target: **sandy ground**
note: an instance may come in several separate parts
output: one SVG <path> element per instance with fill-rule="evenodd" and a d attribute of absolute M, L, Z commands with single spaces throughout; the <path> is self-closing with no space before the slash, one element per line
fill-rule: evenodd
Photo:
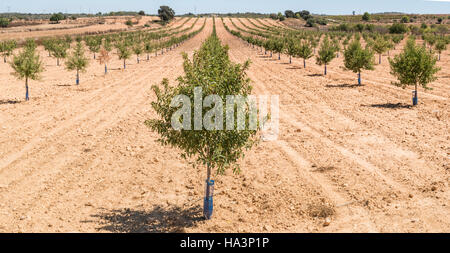
<path fill-rule="evenodd" d="M 138 23 L 133 26 L 143 26 L 148 22 L 152 20 L 159 19 L 158 17 L 150 16 L 144 16 L 138 20 L 133 17 L 104 17 L 105 24 L 91 23 L 95 20 L 87 19 L 81 19 L 75 23 L 46 24 L 31 26 L 24 26 L 0 29 L 0 40 L 12 39 L 35 38 L 51 36 L 76 35 L 97 32 L 106 32 L 112 30 L 129 29 L 125 23 L 128 19 Z M 161 25 L 151 23 L 150 28 L 158 27 Z"/>
<path fill-rule="evenodd" d="M 225 30 L 220 19 L 216 20 L 218 34 L 222 42 L 230 46 L 230 58 L 239 63 L 251 58 L 252 63 L 248 73 L 254 87 L 254 94 L 280 94 L 280 133 L 278 141 L 262 142 L 241 161 L 242 173 L 234 176 L 229 170 L 224 176 L 216 176 L 215 217 L 207 222 L 200 217 L 206 170 L 193 167 L 179 157 L 177 149 L 159 146 L 158 135 L 150 131 L 142 122 L 156 116 L 149 104 L 156 99 L 150 88 L 167 76 L 172 81 L 183 73 L 181 52 L 194 52 L 213 30 L 210 18 L 204 31 L 171 52 L 137 64 L 130 60 L 126 71 L 120 70 L 121 62 L 116 59 L 109 65 L 113 68 L 105 78 L 100 65 L 93 63 L 81 77 L 81 86 L 74 86 L 74 74 L 65 71 L 43 52 L 47 69 L 42 80 L 31 82 L 31 102 L 23 103 L 24 85 L 9 75 L 10 67 L 1 67 L 0 75 L 0 232 L 392 232 L 450 232 L 449 181 L 450 177 L 449 158 L 450 149 L 449 122 L 449 51 L 445 52 L 439 65 L 443 67 L 438 80 L 431 84 L 432 91 L 420 91 L 420 106 L 410 109 L 411 98 L 410 89 L 405 90 L 392 86 L 386 59 L 373 71 L 363 73 L 364 86 L 355 86 L 356 75 L 341 69 L 342 59 L 333 60 L 326 77 L 321 75 L 323 68 L 314 64 L 313 60 L 307 61 L 307 69 L 300 68 L 301 60 L 295 58 L 290 66 L 285 55 L 281 61 L 272 59 L 249 47 Z"/>

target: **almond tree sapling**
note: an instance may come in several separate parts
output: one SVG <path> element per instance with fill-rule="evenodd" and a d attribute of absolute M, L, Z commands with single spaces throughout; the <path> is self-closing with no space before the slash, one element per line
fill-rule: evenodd
<path fill-rule="evenodd" d="M 140 62 L 140 58 L 139 58 L 143 51 L 142 43 L 138 42 L 133 46 L 133 51 L 136 56 L 138 65 Z"/>
<path fill-rule="evenodd" d="M 8 40 L 0 43 L 0 50 L 2 54 L 4 61 L 5 64 L 7 61 L 7 57 L 10 57 L 13 53 L 14 49 L 18 48 L 17 47 L 17 42 L 14 40 Z"/>
<path fill-rule="evenodd" d="M 148 43 L 147 41 L 144 45 L 144 50 L 147 55 L 147 61 L 149 61 L 150 57 L 150 55 L 149 57 L 150 53 L 152 53 L 154 49 L 154 47 L 152 43 L 148 41 Z"/>
<path fill-rule="evenodd" d="M 297 43 L 296 43 L 294 38 L 291 37 L 287 39 L 286 47 L 286 51 L 289 56 L 289 62 L 291 65 L 292 61 L 292 56 L 294 56 L 295 57 L 298 53 L 298 47 Z"/>
<path fill-rule="evenodd" d="M 344 53 L 344 59 L 345 69 L 352 71 L 358 74 L 358 84 L 361 85 L 361 70 L 365 69 L 366 70 L 374 70 L 374 54 L 367 46 L 364 50 L 359 41 L 355 40 L 348 46 Z"/>
<path fill-rule="evenodd" d="M 324 75 L 327 75 L 327 64 L 329 64 L 335 57 L 336 59 L 336 52 L 338 49 L 329 41 L 328 37 L 325 37 L 321 44 L 320 48 L 318 52 L 318 56 L 316 57 L 316 61 L 318 65 L 324 65 L 325 67 L 324 71 Z"/>
<path fill-rule="evenodd" d="M 239 173 L 239 166 L 235 164 L 244 155 L 244 151 L 252 146 L 256 141 L 257 130 L 238 130 L 236 121 L 223 116 L 223 124 L 227 126 L 226 131 L 215 128 L 208 130 L 203 126 L 197 127 L 196 118 L 208 122 L 214 121 L 213 125 L 218 122 L 220 116 L 208 117 L 210 111 L 205 111 L 201 108 L 210 108 L 224 114 L 227 106 L 220 107 L 221 101 L 226 101 L 226 97 L 230 95 L 240 95 L 247 98 L 251 91 L 250 81 L 244 72 L 248 69 L 249 61 L 242 65 L 231 62 L 228 55 L 228 46 L 222 46 L 218 37 L 214 33 L 201 47 L 199 51 L 195 52 L 192 61 L 184 54 L 184 66 L 185 76 L 178 78 L 179 86 L 169 86 L 167 78 L 162 83 L 163 89 L 157 86 L 153 86 L 157 100 L 151 104 L 160 118 L 146 121 L 146 125 L 161 135 L 159 141 L 164 145 L 180 148 L 184 159 L 195 158 L 197 166 L 207 166 L 206 196 L 204 200 L 204 217 L 209 220 L 212 216 L 212 194 L 214 181 L 210 179 L 214 168 L 219 175 L 232 166 L 234 173 Z M 196 92 L 201 89 L 200 100 L 212 95 L 218 95 L 223 100 L 195 107 Z M 191 112 L 183 115 L 175 120 L 176 124 L 183 126 L 175 130 L 172 125 L 174 113 L 179 110 L 180 104 Z M 175 103 L 176 108 L 172 106 L 177 95 L 185 95 L 191 103 Z M 250 113 L 251 109 L 249 105 L 244 111 L 244 117 L 247 125 L 250 120 Z M 234 103 L 234 108 L 239 107 Z M 192 129 L 191 123 L 195 123 Z M 228 126 L 232 125 L 230 130 Z"/>
<path fill-rule="evenodd" d="M 120 60 L 123 60 L 123 65 L 125 70 L 126 68 L 126 60 L 130 58 L 131 56 L 131 51 L 130 51 L 127 43 L 125 42 L 120 42 L 116 44 L 117 53 Z"/>
<path fill-rule="evenodd" d="M 100 50 L 102 43 L 102 38 L 100 37 L 87 37 L 85 40 L 86 44 L 91 52 L 93 53 L 93 58 L 96 59 L 96 52 L 97 54 Z"/>
<path fill-rule="evenodd" d="M 300 45 L 298 49 L 298 57 L 303 58 L 304 68 L 306 68 L 306 60 L 312 57 L 313 55 L 313 50 L 311 45 L 308 41 L 304 40 L 303 40 Z"/>
<path fill-rule="evenodd" d="M 409 85 L 414 85 L 415 89 L 413 95 L 413 105 L 418 105 L 418 98 L 417 93 L 418 85 L 421 85 L 425 89 L 430 89 L 427 85 L 438 78 L 434 75 L 441 69 L 435 65 L 438 59 L 423 46 L 416 45 L 415 40 L 408 40 L 403 52 L 398 55 L 393 59 L 389 59 L 391 70 L 391 74 L 395 76 L 400 81 L 392 84 L 404 88 Z"/>
<path fill-rule="evenodd" d="M 382 54 L 386 52 L 388 49 L 389 44 L 382 36 L 378 36 L 371 44 L 372 49 L 377 53 L 379 54 L 379 64 L 381 64 L 381 60 Z"/>
<path fill-rule="evenodd" d="M 278 60 L 282 59 L 281 58 L 281 53 L 282 53 L 285 46 L 283 42 L 284 41 L 277 40 L 273 40 L 273 51 L 276 53 L 278 53 Z"/>
<path fill-rule="evenodd" d="M 446 50 L 447 46 L 447 44 L 445 40 L 441 39 L 436 42 L 435 49 L 438 53 L 438 58 L 439 62 L 441 58 L 441 53 Z"/>
<path fill-rule="evenodd" d="M 79 85 L 79 72 L 85 72 L 88 65 L 88 60 L 85 56 L 85 51 L 83 46 L 81 42 L 78 42 L 72 54 L 68 59 L 66 62 L 66 68 L 69 70 L 76 70 L 76 85 Z"/>
<path fill-rule="evenodd" d="M 26 96 L 25 98 L 27 102 L 29 99 L 29 90 L 28 83 L 29 79 L 34 80 L 40 80 L 40 73 L 43 72 L 43 64 L 38 53 L 32 48 L 25 48 L 22 52 L 17 55 L 13 57 L 13 61 L 11 62 L 11 66 L 14 71 L 13 75 L 22 80 L 25 79 Z"/>
<path fill-rule="evenodd" d="M 70 47 L 70 43 L 69 45 L 66 41 L 59 39 L 61 40 L 56 40 L 54 41 L 52 46 L 51 47 L 52 56 L 56 58 L 57 60 L 57 66 L 59 66 L 60 59 L 65 59 L 67 56 L 67 51 Z"/>
<path fill-rule="evenodd" d="M 111 59 L 110 53 L 112 50 L 112 46 L 111 42 L 107 39 L 105 39 L 102 46 L 102 49 L 100 50 L 99 63 L 105 65 L 105 74 L 107 74 L 108 70 L 108 64 Z"/>

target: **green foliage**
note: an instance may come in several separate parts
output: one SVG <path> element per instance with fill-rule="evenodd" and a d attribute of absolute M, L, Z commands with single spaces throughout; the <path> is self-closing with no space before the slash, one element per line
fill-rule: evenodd
<path fill-rule="evenodd" d="M 385 53 L 388 49 L 389 49 L 390 45 L 389 41 L 385 40 L 382 36 L 378 36 L 373 42 L 369 43 L 368 43 L 375 52 L 378 53 L 380 58 L 379 63 L 381 63 L 381 54 Z"/>
<path fill-rule="evenodd" d="M 362 17 L 362 20 L 365 21 L 369 21 L 371 17 L 369 13 L 367 12 L 365 12 Z"/>
<path fill-rule="evenodd" d="M 171 8 L 167 6 L 160 6 L 160 9 L 158 11 L 158 15 L 161 19 L 161 20 L 166 22 L 171 20 L 173 19 L 175 15 L 175 11 Z"/>
<path fill-rule="evenodd" d="M 9 27 L 7 26 L 10 24 L 11 20 L 7 18 L 1 17 L 0 18 L 0 27 L 3 28 Z"/>
<path fill-rule="evenodd" d="M 100 51 L 101 46 L 102 42 L 102 38 L 100 37 L 87 37 L 85 40 L 86 44 L 88 47 L 90 51 L 90 52 L 94 53 L 94 55 Z"/>
<path fill-rule="evenodd" d="M 336 58 L 336 54 L 338 50 L 330 41 L 328 38 L 329 37 L 325 37 L 321 44 L 320 48 L 318 52 L 318 56 L 316 57 L 316 61 L 318 65 L 328 64 L 329 63 L 335 58 Z"/>
<path fill-rule="evenodd" d="M 401 23 L 409 23 L 410 22 L 410 18 L 407 16 L 403 16 L 401 19 Z"/>
<path fill-rule="evenodd" d="M 435 46 L 436 51 L 440 54 L 444 51 L 446 50 L 447 46 L 447 42 L 445 40 L 441 39 L 439 40 L 438 40 Z"/>
<path fill-rule="evenodd" d="M 421 85 L 423 88 L 428 89 L 427 84 L 428 84 L 436 79 L 435 74 L 441 69 L 435 66 L 437 59 L 424 46 L 416 45 L 415 40 L 409 40 L 402 53 L 389 60 L 391 68 L 391 74 L 398 78 L 399 82 L 393 84 L 404 88 L 409 85 L 415 85 L 417 90 L 417 85 Z"/>
<path fill-rule="evenodd" d="M 309 41 L 303 40 L 298 47 L 297 56 L 303 59 L 304 61 L 304 67 L 306 67 L 306 60 L 310 58 L 314 55 L 313 53 L 313 49 Z"/>
<path fill-rule="evenodd" d="M 17 42 L 14 40 L 9 40 L 1 42 L 0 43 L 0 52 L 4 58 L 4 62 L 6 62 L 6 58 L 12 55 L 13 51 L 17 48 Z"/>
<path fill-rule="evenodd" d="M 74 51 L 73 52 L 68 58 L 65 64 L 66 64 L 66 68 L 69 70 L 76 70 L 80 72 L 85 72 L 89 62 L 87 58 L 85 56 L 85 50 L 82 43 L 78 42 L 75 47 Z"/>
<path fill-rule="evenodd" d="M 43 73 L 43 64 L 38 53 L 32 48 L 29 49 L 25 48 L 22 52 L 14 56 L 12 62 L 10 64 L 14 71 L 13 75 L 20 79 L 26 79 L 39 80 L 41 71 Z"/>
<path fill-rule="evenodd" d="M 139 61 L 139 57 L 143 52 L 144 51 L 143 47 L 141 43 L 136 43 L 133 47 L 133 52 L 136 56 L 138 59 L 138 63 Z"/>
<path fill-rule="evenodd" d="M 185 76 L 178 78 L 178 86 L 169 86 L 167 78 L 162 83 L 163 89 L 157 86 L 152 86 L 157 98 L 152 106 L 161 119 L 153 119 L 145 122 L 147 126 L 161 135 L 160 142 L 164 145 L 168 145 L 179 148 L 182 152 L 182 158 L 195 157 L 197 165 L 206 165 L 209 173 L 210 169 L 216 169 L 218 173 L 222 173 L 228 168 L 233 167 L 234 172 L 239 172 L 239 165 L 234 166 L 240 158 L 244 156 L 244 151 L 252 146 L 255 142 L 256 130 L 217 130 L 209 131 L 204 129 L 200 130 L 174 130 L 171 125 L 171 116 L 178 109 L 170 106 L 172 99 L 178 95 L 185 95 L 191 99 L 191 111 L 194 112 L 194 87 L 201 87 L 203 98 L 213 94 L 221 97 L 226 102 L 226 95 L 241 95 L 245 97 L 250 94 L 251 90 L 250 82 L 245 73 L 249 66 L 248 60 L 243 65 L 234 63 L 229 59 L 227 46 L 222 46 L 218 37 L 214 34 L 207 39 L 198 51 L 194 53 L 192 61 L 188 59 L 187 53 L 183 55 Z M 246 122 L 248 119 L 249 107 L 245 111 Z M 192 112 L 190 121 L 194 123 L 194 117 Z M 207 114 L 204 107 L 202 118 Z M 226 116 L 223 123 L 226 124 Z"/>
<path fill-rule="evenodd" d="M 26 39 L 24 47 L 27 50 L 35 50 L 37 47 L 37 45 L 34 39 Z"/>
<path fill-rule="evenodd" d="M 363 70 L 374 70 L 374 54 L 369 48 L 363 49 L 359 40 L 353 40 L 349 45 L 344 52 L 344 64 L 346 69 L 354 72 L 359 74 Z"/>
<path fill-rule="evenodd" d="M 28 79 L 35 80 L 40 80 L 40 73 L 44 71 L 43 64 L 41 60 L 39 55 L 33 47 L 27 47 L 22 50 L 22 52 L 14 56 L 12 61 L 10 64 L 13 70 L 14 70 L 13 75 L 22 80 L 25 79 L 26 95 L 26 100 L 29 100 L 28 83 Z"/>
<path fill-rule="evenodd" d="M 295 18 L 295 13 L 291 10 L 286 10 L 285 13 L 286 18 Z"/>
<path fill-rule="evenodd" d="M 50 43 L 50 49 L 51 55 L 57 59 L 57 64 L 59 67 L 59 60 L 67 57 L 67 51 L 70 47 L 70 44 L 65 41 L 66 40 L 59 39 L 57 40 L 55 40 Z"/>
<path fill-rule="evenodd" d="M 130 19 L 126 21 L 125 24 L 130 27 L 133 26 L 133 23 Z"/>
<path fill-rule="evenodd" d="M 408 28 L 405 24 L 401 23 L 394 23 L 393 25 L 389 27 L 389 32 L 392 34 L 403 34 L 408 32 Z"/>
<path fill-rule="evenodd" d="M 301 10 L 303 11 L 298 12 L 299 16 L 306 21 L 307 20 L 311 18 L 312 18 L 312 16 L 309 11 L 305 10 Z"/>
<path fill-rule="evenodd" d="M 54 14 L 50 17 L 50 21 L 53 22 L 59 23 L 59 21 L 67 19 L 67 18 L 64 14 L 60 13 L 56 13 Z"/>

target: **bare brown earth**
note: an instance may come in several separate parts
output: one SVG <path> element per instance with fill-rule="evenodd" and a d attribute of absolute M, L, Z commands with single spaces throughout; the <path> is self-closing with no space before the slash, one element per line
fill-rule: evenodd
<path fill-rule="evenodd" d="M 363 86 L 355 85 L 356 75 L 341 69 L 342 57 L 333 61 L 326 77 L 322 75 L 323 68 L 310 59 L 303 70 L 301 60 L 295 58 L 290 66 L 287 56 L 282 55 L 282 60 L 271 59 L 256 49 L 251 48 L 225 30 L 220 19 L 216 19 L 217 32 L 223 43 L 230 46 L 230 58 L 236 62 L 253 61 L 247 75 L 252 79 L 253 94 L 280 94 L 280 133 L 278 141 L 263 141 L 241 161 L 242 173 L 234 176 L 229 170 L 224 176 L 216 176 L 215 217 L 209 221 L 201 219 L 201 208 L 204 191 L 205 168 L 195 168 L 180 158 L 178 150 L 161 146 L 157 141 L 158 135 L 150 131 L 142 122 L 157 116 L 149 104 L 156 99 L 150 88 L 167 76 L 174 86 L 174 79 L 183 73 L 181 51 L 192 53 L 212 31 L 212 20 L 208 18 L 206 30 L 174 50 L 138 64 L 131 60 L 126 70 L 120 70 L 121 62 L 116 59 L 109 65 L 113 68 L 107 76 L 102 75 L 102 66 L 93 62 L 82 78 L 80 87 L 74 85 L 74 73 L 66 72 L 41 50 L 47 69 L 42 80 L 31 82 L 31 102 L 23 102 L 24 91 L 23 82 L 15 80 L 9 73 L 12 69 L 3 63 L 0 76 L 0 232 L 289 232 L 450 232 L 449 156 L 450 152 L 449 119 L 450 51 L 443 53 L 438 80 L 431 84 L 432 91 L 420 91 L 420 106 L 410 109 L 411 91 L 392 86 L 386 56 L 376 70 L 363 73 Z M 225 18 L 225 23 L 232 29 L 232 22 Z M 200 20 L 194 29 L 201 27 Z"/>
<path fill-rule="evenodd" d="M 46 23 L 38 25 L 14 27 L 10 28 L 0 29 L 0 40 L 11 39 L 37 38 L 41 37 L 71 35 L 80 35 L 95 32 L 104 32 L 129 29 L 125 22 L 130 19 L 135 25 L 133 26 L 143 26 L 150 21 L 158 19 L 158 17 L 150 16 L 144 16 L 139 19 L 132 17 L 103 17 L 104 24 L 99 24 L 99 18 L 81 18 L 74 21 L 64 21 L 58 24 L 54 24 Z M 151 24 L 150 28 L 158 27 L 161 25 Z"/>

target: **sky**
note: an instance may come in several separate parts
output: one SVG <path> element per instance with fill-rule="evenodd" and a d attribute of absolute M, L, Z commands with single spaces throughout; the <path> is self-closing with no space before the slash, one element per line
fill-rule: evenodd
<path fill-rule="evenodd" d="M 45 13 L 63 12 L 68 13 L 91 13 L 117 11 L 135 11 L 144 10 L 146 13 L 153 14 L 157 13 L 157 9 L 162 5 L 167 5 L 173 8 L 177 14 L 184 14 L 189 12 L 196 13 L 225 13 L 248 12 L 271 13 L 283 12 L 287 10 L 299 11 L 304 9 L 316 14 L 351 14 L 354 10 L 358 15 L 367 12 L 371 13 L 386 12 L 399 12 L 419 14 L 450 14 L 450 0 L 313 0 L 228 0 L 224 1 L 204 0 L 0 0 L 0 12 Z"/>

